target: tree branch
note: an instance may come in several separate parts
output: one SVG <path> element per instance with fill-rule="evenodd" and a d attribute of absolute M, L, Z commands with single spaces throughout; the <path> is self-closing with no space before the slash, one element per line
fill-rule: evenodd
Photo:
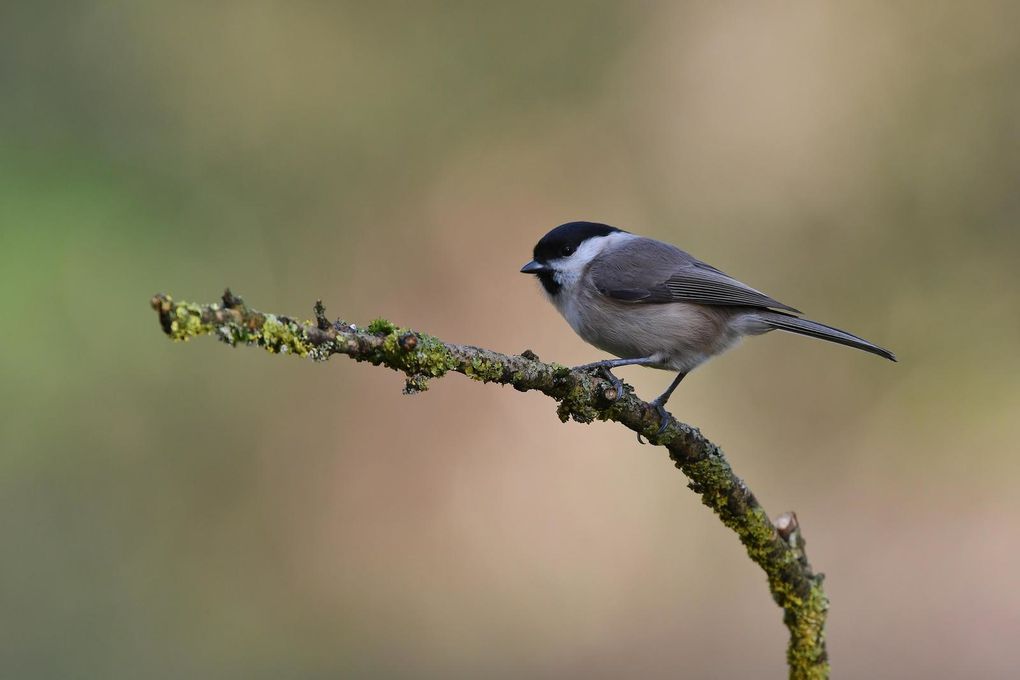
<path fill-rule="evenodd" d="M 734 474 L 722 451 L 693 427 L 670 418 L 664 433 L 656 435 L 660 423 L 653 407 L 636 397 L 628 387 L 622 396 L 603 378 L 553 363 L 543 363 L 529 350 L 520 355 L 508 355 L 476 347 L 446 343 L 426 334 L 400 328 L 385 320 L 375 320 L 366 328 L 327 319 L 321 301 L 315 304 L 315 320 L 302 323 L 289 317 L 258 312 L 227 290 L 219 303 L 203 305 L 174 301 L 169 295 L 157 294 L 151 301 L 165 333 L 176 341 L 210 333 L 230 345 L 258 345 L 273 353 L 290 354 L 322 361 L 337 353 L 405 373 L 405 393 L 427 390 L 429 380 L 454 371 L 479 381 L 510 385 L 521 391 L 537 390 L 557 401 L 559 419 L 589 423 L 596 419 L 614 421 L 668 449 L 670 458 L 689 480 L 689 485 L 731 530 L 735 531 L 751 559 L 764 570 L 774 600 L 784 611 L 784 621 L 790 634 L 787 656 L 791 679 L 826 678 L 829 672 L 824 627 L 828 603 L 822 587 L 822 575 L 813 572 L 804 551 L 804 542 L 794 513 L 784 513 L 773 523 L 744 482 Z"/>

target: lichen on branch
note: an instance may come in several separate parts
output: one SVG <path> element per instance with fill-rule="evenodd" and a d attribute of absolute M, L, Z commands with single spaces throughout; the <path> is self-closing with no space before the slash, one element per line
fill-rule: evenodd
<path fill-rule="evenodd" d="M 791 678 L 827 678 L 829 670 L 824 631 L 828 602 L 822 587 L 822 575 L 814 572 L 807 559 L 798 522 L 791 512 L 780 516 L 774 524 L 746 485 L 734 472 L 720 449 L 696 429 L 671 417 L 660 435 L 657 411 L 625 385 L 622 395 L 600 376 L 541 361 L 530 350 L 513 356 L 477 347 L 447 343 L 435 337 L 378 318 L 364 328 L 339 320 L 329 322 L 321 301 L 314 306 L 315 320 L 300 321 L 287 316 L 259 312 L 248 307 L 241 298 L 227 290 L 219 302 L 205 305 L 174 301 L 169 295 L 157 294 L 151 301 L 164 332 L 173 340 L 183 341 L 209 334 L 228 344 L 258 346 L 276 354 L 290 354 L 322 362 L 337 353 L 398 371 L 405 375 L 405 393 L 425 391 L 430 380 L 454 371 L 475 380 L 510 385 L 521 391 L 538 391 L 556 400 L 559 419 L 588 423 L 597 420 L 616 422 L 666 448 L 673 463 L 688 477 L 689 485 L 738 537 L 752 560 L 764 570 L 773 599 L 784 611 L 784 621 L 790 633 L 787 657 Z"/>

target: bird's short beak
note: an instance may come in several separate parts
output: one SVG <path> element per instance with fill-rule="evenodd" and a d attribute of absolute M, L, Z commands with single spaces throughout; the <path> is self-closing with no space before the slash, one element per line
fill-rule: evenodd
<path fill-rule="evenodd" d="M 520 271 L 522 273 L 533 274 L 537 274 L 541 272 L 546 271 L 548 268 L 544 265 L 536 261 L 532 260 L 523 266 Z"/>

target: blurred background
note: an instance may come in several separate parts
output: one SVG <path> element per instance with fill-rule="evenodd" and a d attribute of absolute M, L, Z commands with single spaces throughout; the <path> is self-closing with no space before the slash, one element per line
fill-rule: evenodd
<path fill-rule="evenodd" d="M 564 221 L 590 218 L 673 242 L 783 301 L 897 351 L 900 363 L 780 333 L 753 340 L 693 373 L 670 403 L 673 412 L 717 441 L 772 515 L 796 509 L 830 597 L 829 650 L 837 677 L 1017 677 L 1020 633 L 1020 423 L 1020 47 L 1015 3 L 636 3 L 39 3 L 23 0 L 0 8 L 0 281 L 4 346 L 0 361 L 0 676 L 12 678 L 456 678 L 785 677 L 785 630 L 761 572 L 656 447 L 642 447 L 620 426 L 560 424 L 549 399 L 451 376 L 417 397 L 402 397 L 400 375 L 336 357 L 324 366 L 202 340 L 174 346 L 162 334 L 147 301 L 155 291 L 212 303 L 228 284 L 258 309 L 307 317 L 320 296 L 331 314 L 360 324 L 380 316 L 454 340 L 576 365 L 602 356 L 577 338 L 519 269 L 542 233 Z M 658 395 L 671 376 L 646 369 L 621 370 L 642 396 Z"/>

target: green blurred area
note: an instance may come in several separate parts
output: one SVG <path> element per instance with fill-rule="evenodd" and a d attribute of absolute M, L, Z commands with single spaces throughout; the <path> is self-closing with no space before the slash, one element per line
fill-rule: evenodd
<path fill-rule="evenodd" d="M 784 677 L 784 629 L 759 572 L 663 457 L 610 425 L 560 425 L 548 400 L 450 377 L 415 399 L 401 396 L 399 375 L 339 360 L 321 366 L 202 341 L 173 346 L 161 334 L 147 300 L 157 291 L 209 303 L 228 285 L 259 309 L 307 316 L 318 297 L 333 314 L 361 324 L 380 315 L 458 341 L 575 364 L 596 359 L 518 270 L 543 232 L 568 219 L 596 219 L 673 242 L 780 299 L 897 351 L 900 364 L 777 333 L 750 342 L 694 373 L 670 404 L 672 411 L 716 440 L 772 513 L 796 508 L 832 601 L 830 656 L 841 677 L 1011 677 L 1020 663 L 1013 639 L 1020 626 L 1020 504 L 1015 500 L 1020 372 L 1020 51 L 1012 2 L 759 5 L 689 3 L 6 3 L 0 11 L 0 293 L 5 347 L 0 356 L 0 677 L 247 677 Z M 670 376 L 642 369 L 624 373 L 642 395 L 658 394 Z"/>

